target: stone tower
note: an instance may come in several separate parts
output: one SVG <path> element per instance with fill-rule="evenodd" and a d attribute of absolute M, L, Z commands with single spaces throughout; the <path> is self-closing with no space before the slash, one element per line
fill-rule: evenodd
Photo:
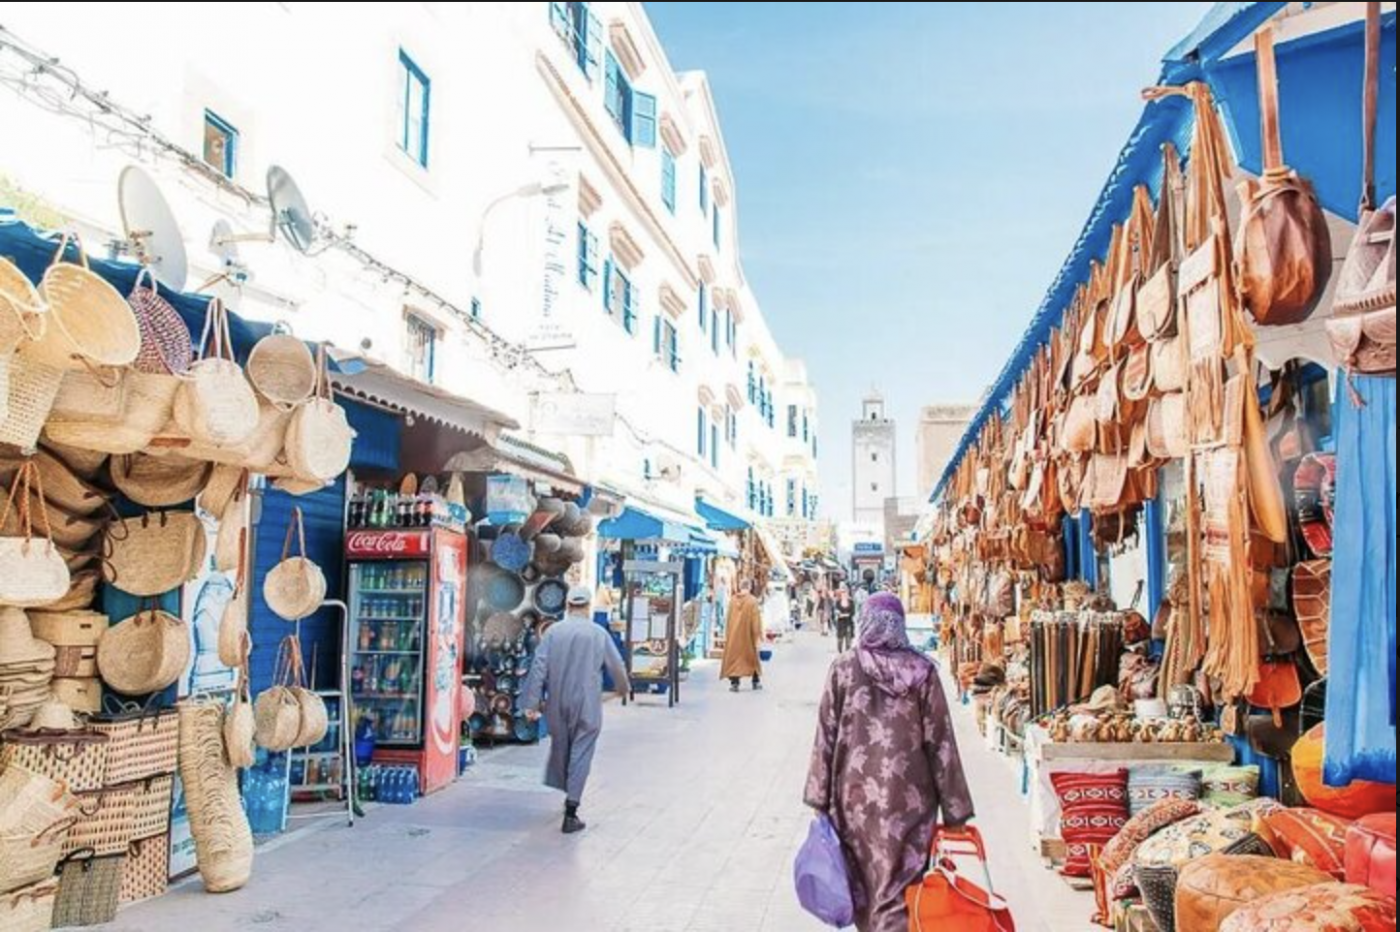
<path fill-rule="evenodd" d="M 886 500 L 897 496 L 896 483 L 896 425 L 886 416 L 885 401 L 878 391 L 873 391 L 863 399 L 861 416 L 852 427 L 853 470 L 853 520 L 859 527 L 872 529 L 883 539 L 885 504 Z"/>

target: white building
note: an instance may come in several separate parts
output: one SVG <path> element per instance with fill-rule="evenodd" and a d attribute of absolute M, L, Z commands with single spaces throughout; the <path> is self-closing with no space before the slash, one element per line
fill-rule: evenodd
<path fill-rule="evenodd" d="M 269 165 L 288 167 L 331 234 L 351 237 L 359 252 L 333 246 L 303 256 L 281 242 L 244 241 L 238 248 L 253 278 L 235 288 L 219 284 L 240 314 L 286 323 L 299 335 L 366 352 L 423 381 L 504 410 L 523 424 L 522 439 L 567 455 L 582 478 L 624 492 L 640 504 L 690 515 L 696 495 L 730 510 L 814 525 L 816 399 L 802 366 L 784 358 L 745 279 L 740 261 L 737 187 L 705 75 L 674 73 L 640 3 L 524 3 L 505 4 L 136 4 L 8 3 L 1 40 L 36 54 L 0 48 L 0 75 L 32 73 L 35 61 L 53 55 L 62 64 L 0 93 L 0 119 L 6 127 L 0 182 L 21 189 L 83 231 L 90 250 L 119 237 L 116 180 L 123 165 L 138 163 L 156 178 L 182 227 L 192 266 L 189 289 L 225 270 L 209 244 L 216 219 L 249 234 L 268 229 L 271 213 L 260 197 Z M 130 121 L 63 92 L 73 80 L 103 93 Z M 612 429 L 592 438 L 570 429 L 582 401 Z M 790 404 L 805 412 L 811 443 L 793 443 L 782 420 Z M 788 515 L 784 495 L 790 478 L 807 490 L 809 508 Z"/>
<path fill-rule="evenodd" d="M 885 536 L 885 505 L 887 499 L 897 497 L 896 480 L 896 424 L 886 416 L 884 399 L 878 391 L 873 391 L 863 399 L 861 415 L 852 425 L 852 448 L 853 518 L 855 525 L 871 532 L 876 539 L 883 540 Z"/>

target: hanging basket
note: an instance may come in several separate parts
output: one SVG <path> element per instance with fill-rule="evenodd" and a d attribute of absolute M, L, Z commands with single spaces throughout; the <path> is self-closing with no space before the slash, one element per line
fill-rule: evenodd
<path fill-rule="evenodd" d="M 33 455 L 32 460 L 38 468 L 48 503 L 70 514 L 84 516 L 92 515 L 103 508 L 107 501 L 106 494 L 67 466 L 62 460 L 47 450 L 40 449 Z M 26 458 L 17 455 L 13 457 L 0 453 L 0 482 L 8 483 L 18 471 Z"/>
<path fill-rule="evenodd" d="M 304 524 L 301 509 L 296 507 L 287 529 L 281 560 L 267 575 L 264 581 L 263 594 L 268 607 L 277 615 L 287 621 L 296 621 L 315 613 L 325 599 L 327 584 L 321 569 L 306 556 Z M 291 552 L 294 535 L 300 552 L 294 557 Z"/>
<path fill-rule="evenodd" d="M 55 600 L 45 603 L 43 607 L 46 612 L 63 613 L 88 610 L 95 604 L 98 586 L 102 580 L 102 572 L 94 567 L 71 572 L 69 587 L 64 595 Z"/>
<path fill-rule="evenodd" d="M 25 352 L 6 357 L 8 390 L 5 403 L 6 417 L 0 420 L 0 444 L 9 444 L 24 450 L 32 449 L 37 443 L 61 386 L 65 371 Z"/>
<path fill-rule="evenodd" d="M 299 407 L 292 417 L 286 436 L 287 461 L 294 475 L 299 478 L 324 482 L 335 478 L 348 468 L 355 433 L 349 426 L 344 409 L 334 402 L 327 373 L 326 351 L 323 346 L 319 353 L 313 389 L 315 396 Z"/>
<path fill-rule="evenodd" d="M 225 758 L 222 729 L 223 711 L 221 704 L 207 701 L 186 701 L 179 704 L 180 726 L 180 772 L 192 834 L 196 848 L 196 861 L 207 891 L 213 893 L 231 892 L 245 886 L 251 874 L 253 858 L 253 838 L 239 794 L 236 771 Z"/>
<path fill-rule="evenodd" d="M 126 367 L 136 360 L 141 344 L 140 331 L 131 307 L 113 287 L 89 269 L 86 255 L 76 237 L 64 234 L 54 260 L 44 274 L 38 289 L 49 309 L 47 326 L 44 335 L 24 350 L 37 361 L 62 370 L 77 370 L 89 367 Z M 65 261 L 64 256 L 70 240 L 78 247 L 78 263 Z"/>
<path fill-rule="evenodd" d="M 114 418 L 51 418 L 45 428 L 45 436 L 50 442 L 112 455 L 135 454 L 152 445 L 168 423 L 172 415 L 174 400 L 181 383 L 180 378 L 169 375 L 147 373 L 131 369 L 121 376 L 122 402 L 120 414 Z M 86 374 L 72 373 L 69 379 Z"/>
<path fill-rule="evenodd" d="M 0 355 L 7 354 L 26 344 L 42 337 L 47 323 L 46 308 L 38 291 L 23 272 L 8 258 L 0 256 Z"/>
<path fill-rule="evenodd" d="M 13 480 L 4 506 L 0 513 L 0 527 L 6 526 L 13 509 L 19 508 L 19 532 L 17 536 L 0 536 L 0 604 L 21 607 L 40 607 L 61 599 L 68 592 L 71 580 L 69 570 L 53 540 L 52 530 L 49 526 L 41 477 L 36 466 L 30 462 L 22 466 Z M 29 503 L 37 500 L 39 524 L 45 533 L 43 538 L 34 536 L 33 509 Z"/>
<path fill-rule="evenodd" d="M 258 425 L 259 415 L 257 398 L 243 371 L 234 359 L 227 315 L 222 303 L 215 299 L 209 303 L 203 335 L 200 342 L 200 360 L 192 364 L 176 396 L 172 420 L 181 433 L 196 442 L 218 445 L 235 445 L 246 439 Z"/>
<path fill-rule="evenodd" d="M 152 456 L 144 454 L 116 457 L 111 464 L 112 483 L 130 500 L 150 508 L 163 508 L 181 505 L 196 498 L 208 482 L 211 470 L 210 463 L 177 456 Z"/>
<path fill-rule="evenodd" d="M 207 536 L 202 522 L 191 512 L 153 512 L 137 517 L 115 520 L 108 528 L 105 541 L 105 559 L 102 567 L 105 580 L 125 592 L 143 598 L 157 596 L 179 587 L 197 575 L 204 563 L 207 553 Z"/>
<path fill-rule="evenodd" d="M 135 371 L 156 375 L 182 375 L 189 369 L 193 358 L 193 349 L 189 330 L 176 309 L 160 295 L 156 279 L 149 269 L 142 267 L 127 300 L 136 319 L 141 337 L 140 349 L 133 367 Z"/>
<path fill-rule="evenodd" d="M 255 741 L 257 728 L 257 720 L 248 690 L 246 669 L 239 669 L 239 685 L 234 698 L 224 713 L 223 734 L 225 750 L 229 762 L 234 768 L 243 769 L 252 767 L 256 761 Z"/>
<path fill-rule="evenodd" d="M 247 489 L 247 470 L 237 466 L 218 464 L 213 467 L 209 479 L 197 500 L 198 506 L 217 520 L 222 520 L 228 506 Z"/>
<path fill-rule="evenodd" d="M 214 443 L 198 440 L 175 440 L 175 447 L 185 457 L 233 467 L 255 473 L 268 474 L 289 469 L 285 461 L 284 448 L 289 424 L 294 414 L 262 400 L 258 405 L 256 423 L 252 431 L 236 443 Z"/>
<path fill-rule="evenodd" d="M 73 447 L 46 437 L 43 445 L 47 452 L 51 453 L 76 476 L 87 482 L 95 481 L 110 457 L 104 453 L 85 448 Z"/>
<path fill-rule="evenodd" d="M 114 626 L 103 636 L 98 649 L 98 664 L 104 681 L 114 690 L 123 694 L 140 696 L 162 691 L 177 681 L 190 661 L 191 639 L 187 625 L 178 617 L 154 608 L 148 608 Z"/>
<path fill-rule="evenodd" d="M 271 334 L 257 341 L 247 358 L 247 378 L 260 395 L 273 404 L 290 410 L 308 401 L 316 390 L 318 379 L 316 360 L 304 342 L 289 334 Z"/>

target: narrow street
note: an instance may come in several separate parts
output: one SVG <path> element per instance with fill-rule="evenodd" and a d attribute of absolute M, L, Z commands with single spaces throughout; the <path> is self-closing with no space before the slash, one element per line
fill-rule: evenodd
<path fill-rule="evenodd" d="M 126 910 L 109 929 L 130 932 L 265 930 L 503 930 L 557 929 L 584 932 L 802 932 L 822 927 L 800 911 L 792 892 L 790 865 L 810 819 L 800 801 L 815 711 L 833 642 L 806 635 L 779 650 L 763 693 L 727 694 L 709 664 L 696 668 L 675 710 L 654 698 L 624 709 L 613 703 L 583 814 L 591 826 L 583 836 L 565 839 L 558 834 L 559 797 L 539 786 L 544 748 L 513 748 L 484 752 L 480 764 L 458 785 L 411 808 L 379 807 L 353 829 L 333 826 L 291 837 L 260 853 L 250 885 L 236 894 L 209 898 L 195 879 L 160 899 Z M 1025 807 L 1015 794 L 1017 773 L 981 745 L 969 716 L 956 711 L 960 742 L 992 853 L 995 882 L 1013 901 L 1021 928 L 1036 932 L 1082 930 L 1087 901 L 1038 864 L 1028 846 Z"/>

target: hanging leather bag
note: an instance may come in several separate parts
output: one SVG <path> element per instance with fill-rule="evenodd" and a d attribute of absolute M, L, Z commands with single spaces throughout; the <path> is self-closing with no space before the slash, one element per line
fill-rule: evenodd
<path fill-rule="evenodd" d="M 1148 262 L 1148 276 L 1138 291 L 1136 304 L 1139 324 L 1145 337 L 1155 343 L 1176 337 L 1178 333 L 1177 294 L 1177 277 L 1181 253 L 1180 236 L 1180 214 L 1184 193 L 1179 156 L 1174 146 L 1169 143 L 1163 146 L 1163 178 L 1153 233 L 1151 255 Z"/>
<path fill-rule="evenodd" d="M 1263 176 L 1259 181 L 1247 180 L 1240 185 L 1239 194 L 1243 209 L 1235 242 L 1236 282 L 1243 304 L 1260 326 L 1295 325 L 1309 318 L 1315 310 L 1331 274 L 1332 257 L 1330 231 L 1310 183 L 1284 164 L 1279 119 L 1278 82 L 1272 24 L 1267 24 L 1255 34 L 1263 158 Z"/>
<path fill-rule="evenodd" d="M 1393 377 L 1396 372 L 1396 298 L 1395 197 L 1389 198 L 1379 209 L 1375 209 L 1375 147 L 1380 75 L 1381 30 L 1379 2 L 1366 3 L 1365 51 L 1365 82 L 1363 95 L 1364 175 L 1358 227 L 1342 268 L 1335 293 L 1332 318 L 1326 324 L 1337 357 L 1350 373 Z"/>

